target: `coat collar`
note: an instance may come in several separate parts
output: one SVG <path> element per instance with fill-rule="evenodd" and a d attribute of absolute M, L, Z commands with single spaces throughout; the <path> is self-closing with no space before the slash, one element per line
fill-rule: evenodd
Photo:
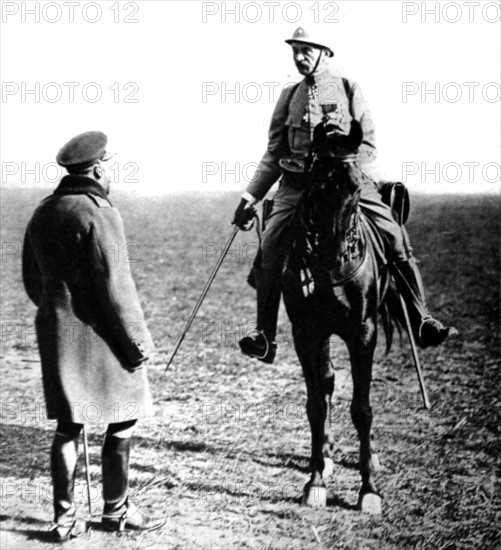
<path fill-rule="evenodd" d="M 68 175 L 63 177 L 59 185 L 54 192 L 55 195 L 93 194 L 100 197 L 111 203 L 104 189 L 93 179 L 83 176 Z"/>

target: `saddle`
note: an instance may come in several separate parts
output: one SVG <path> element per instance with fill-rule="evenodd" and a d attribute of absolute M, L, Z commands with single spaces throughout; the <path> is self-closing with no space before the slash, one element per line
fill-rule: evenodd
<path fill-rule="evenodd" d="M 380 181 L 378 185 L 379 191 L 382 197 L 383 202 L 390 207 L 397 222 L 402 226 L 407 222 L 410 211 L 410 199 L 408 190 L 402 182 L 398 182 Z"/>
<path fill-rule="evenodd" d="M 387 263 L 383 238 L 377 228 L 363 212 L 359 206 L 352 216 L 351 225 L 346 238 L 346 249 L 344 253 L 332 269 L 322 266 L 314 255 L 315 235 L 302 228 L 292 243 L 292 247 L 299 251 L 300 265 L 299 270 L 300 282 L 303 296 L 307 298 L 313 294 L 316 286 L 326 286 L 330 287 L 339 286 L 346 283 L 355 277 L 366 268 L 369 257 L 373 260 L 373 265 L 377 265 L 379 273 Z"/>
<path fill-rule="evenodd" d="M 366 267 L 369 257 L 372 258 L 372 264 L 377 266 L 381 281 L 381 298 L 384 294 L 388 283 L 386 267 L 387 263 L 384 240 L 376 225 L 365 215 L 359 205 L 352 216 L 349 230 L 346 236 L 345 251 L 334 269 L 328 269 L 320 265 L 314 254 L 315 242 L 315 236 L 308 228 L 303 226 L 296 233 L 291 246 L 295 248 L 301 264 L 292 271 L 299 272 L 299 276 L 302 293 L 305 298 L 312 295 L 316 285 L 337 286 L 344 284 L 353 278 Z M 401 182 L 394 182 L 382 181 L 378 186 L 384 203 L 388 205 L 392 210 L 395 219 L 401 226 L 407 221 L 410 209 L 410 203 L 408 191 Z M 264 212 L 269 213 L 273 205 L 268 203 Z"/>
<path fill-rule="evenodd" d="M 334 277 L 331 272 L 327 282 L 326 276 L 313 259 L 313 236 L 302 230 L 301 245 L 296 241 L 289 244 L 292 246 L 299 245 L 302 250 L 299 271 L 301 288 L 304 297 L 312 296 L 315 288 L 315 281 L 324 281 L 331 286 L 341 285 L 357 275 L 360 270 L 364 268 L 369 254 L 381 274 L 387 264 L 384 241 L 379 231 L 369 218 L 364 214 L 359 206 L 354 214 L 353 225 L 357 216 L 360 222 L 359 227 L 359 235 L 352 233 L 346 259 L 342 269 Z M 396 221 L 401 225 L 405 224 L 408 218 L 410 210 L 410 200 L 407 188 L 400 182 L 380 181 L 378 186 L 383 202 L 391 208 Z M 263 200 L 263 207 L 261 227 L 258 233 L 263 232 L 266 226 L 266 221 L 273 209 L 273 199 Z M 259 268 L 261 255 L 259 250 L 246 282 L 255 289 L 254 269 Z M 290 223 L 297 223 L 297 217 Z M 383 281 L 382 287 L 387 286 Z M 361 251 L 361 254 L 357 254 L 357 250 Z"/>

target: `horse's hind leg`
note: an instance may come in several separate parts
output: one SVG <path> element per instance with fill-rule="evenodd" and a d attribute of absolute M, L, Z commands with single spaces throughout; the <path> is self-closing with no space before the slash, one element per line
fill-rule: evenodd
<path fill-rule="evenodd" d="M 300 360 L 307 387 L 307 414 L 310 425 L 312 445 L 310 463 L 311 478 L 304 488 L 303 503 L 310 506 L 321 507 L 326 507 L 326 487 L 323 475 L 326 461 L 324 457 L 331 453 L 330 447 L 332 443 L 325 429 L 326 421 L 330 414 L 330 405 L 334 382 L 334 372 L 330 363 L 329 354 L 328 338 L 324 339 L 294 330 L 294 340 L 297 353 Z M 331 471 L 326 473 L 332 473 L 332 466 L 328 464 L 327 468 Z M 333 460 L 329 457 L 327 463 Z"/>
<path fill-rule="evenodd" d="M 381 498 L 375 484 L 376 463 L 372 459 L 371 435 L 372 413 L 370 402 L 370 390 L 373 358 L 376 341 L 376 334 L 375 323 L 368 321 L 362 325 L 361 334 L 348 343 L 352 368 L 353 388 L 353 397 L 351 407 L 351 413 L 352 419 L 358 433 L 360 444 L 360 469 L 362 480 L 362 486 L 359 493 L 359 500 L 358 504 L 362 511 L 375 514 L 381 514 Z"/>

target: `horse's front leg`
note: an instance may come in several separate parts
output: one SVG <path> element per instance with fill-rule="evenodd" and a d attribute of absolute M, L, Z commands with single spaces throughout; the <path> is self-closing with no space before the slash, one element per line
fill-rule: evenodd
<path fill-rule="evenodd" d="M 328 337 L 322 339 L 317 335 L 307 334 L 301 331 L 294 330 L 294 340 L 297 353 L 300 360 L 307 387 L 307 413 L 311 431 L 311 448 L 310 467 L 311 477 L 304 489 L 303 498 L 303 504 L 316 507 L 326 507 L 327 493 L 324 477 L 324 470 L 327 463 L 327 475 L 332 475 L 333 463 L 330 457 L 332 444 L 329 433 L 326 433 L 326 421 L 330 416 L 330 406 L 334 383 L 334 373 L 329 356 L 329 344 Z"/>
<path fill-rule="evenodd" d="M 375 320 L 367 320 L 361 327 L 359 332 L 348 344 L 351 362 L 353 383 L 353 397 L 351 407 L 351 413 L 352 419 L 358 433 L 360 444 L 360 469 L 362 480 L 362 486 L 359 493 L 358 506 L 364 513 L 381 514 L 381 498 L 375 484 L 375 475 L 378 469 L 376 456 L 372 457 L 371 433 L 372 417 L 372 411 L 370 403 L 370 391 L 373 359 L 376 342 L 376 327 Z"/>
<path fill-rule="evenodd" d="M 335 375 L 334 368 L 330 356 L 330 345 L 329 338 L 326 338 L 323 343 L 320 358 L 320 365 L 322 376 L 322 383 L 323 397 L 327 407 L 326 418 L 326 423 L 324 423 L 324 432 L 322 449 L 322 453 L 324 460 L 324 468 L 322 473 L 324 480 L 332 476 L 334 469 L 333 452 L 334 454 L 334 443 L 332 433 L 332 398 L 334 390 L 335 380 Z"/>

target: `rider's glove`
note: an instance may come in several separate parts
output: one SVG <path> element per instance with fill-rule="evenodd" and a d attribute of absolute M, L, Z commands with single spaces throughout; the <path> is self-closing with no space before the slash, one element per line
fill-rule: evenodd
<path fill-rule="evenodd" d="M 252 222 L 256 214 L 255 209 L 247 199 L 242 198 L 235 212 L 234 217 L 232 224 L 236 226 L 240 229 L 244 231 L 250 230 L 252 226 Z"/>

